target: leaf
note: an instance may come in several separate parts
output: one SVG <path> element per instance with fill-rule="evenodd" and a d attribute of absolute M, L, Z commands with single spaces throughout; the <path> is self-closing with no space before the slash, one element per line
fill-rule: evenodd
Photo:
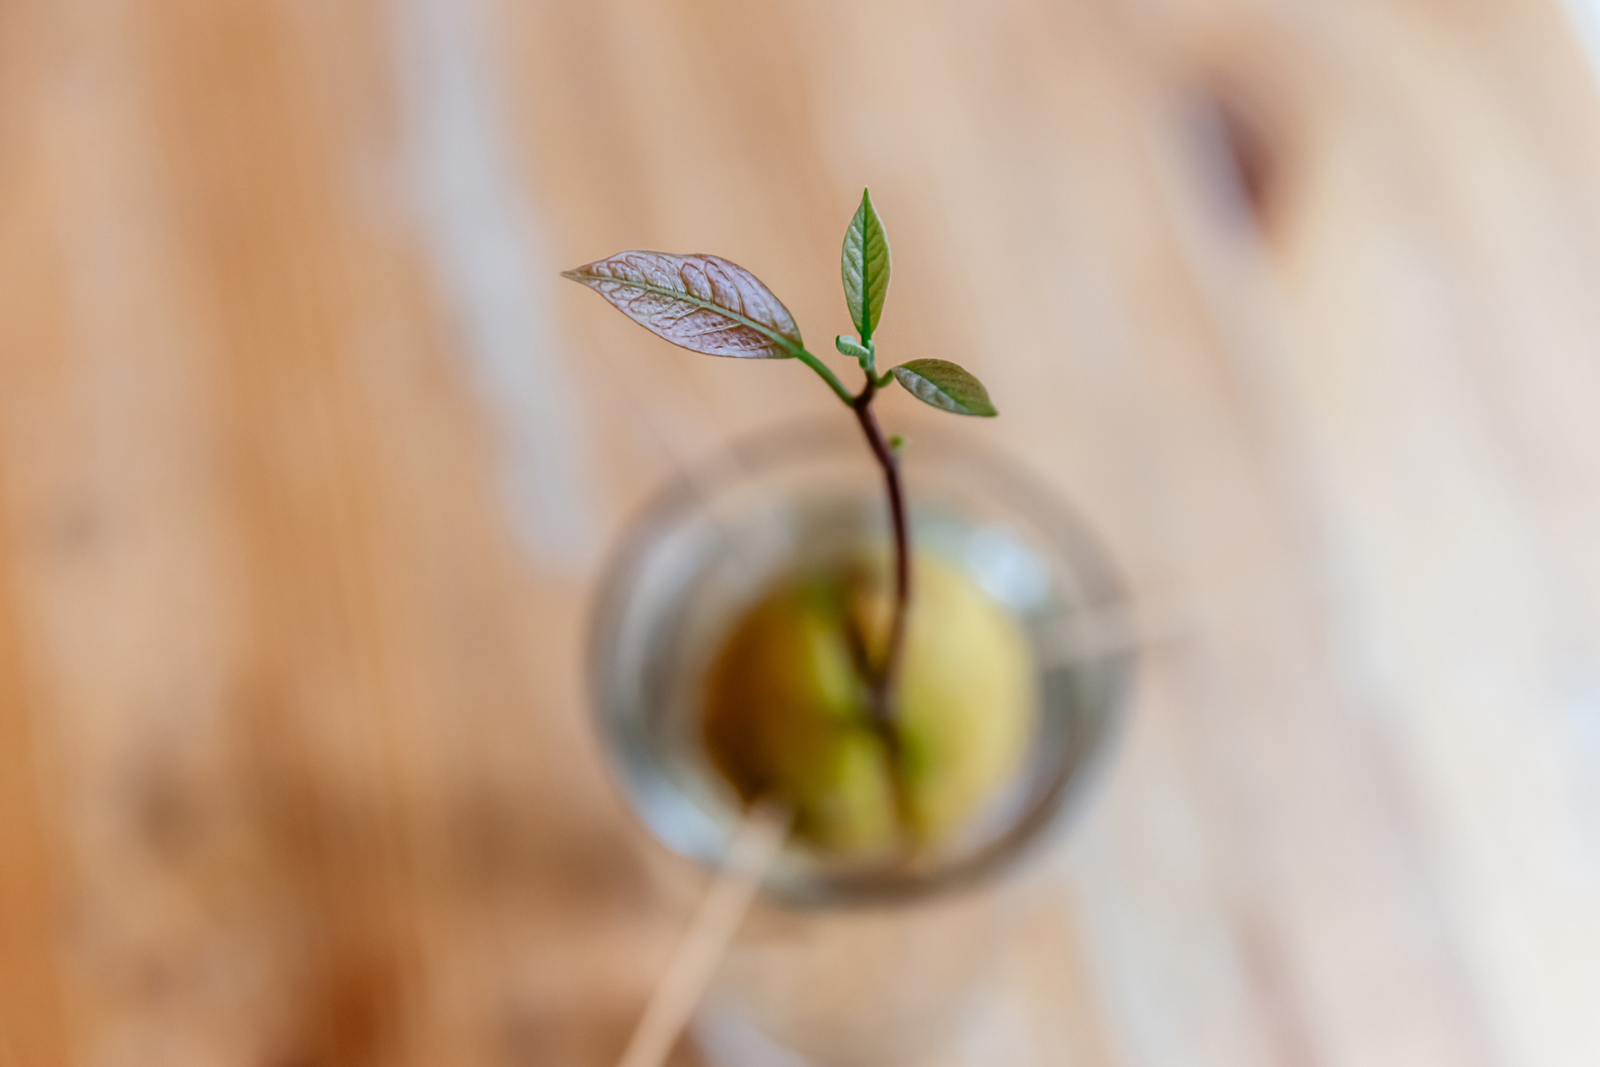
<path fill-rule="evenodd" d="M 748 358 L 791 358 L 804 348 L 795 320 L 777 297 L 749 271 L 727 260 L 708 254 L 681 255 L 632 249 L 563 273 L 565 277 L 590 287 L 628 317 L 664 339 L 685 348 L 708 355 Z"/>
<path fill-rule="evenodd" d="M 872 356 L 871 352 L 856 342 L 854 338 L 848 335 L 839 335 L 836 339 L 836 348 L 843 355 L 861 362 L 863 366 Z"/>
<path fill-rule="evenodd" d="M 884 228 L 871 202 L 869 192 L 864 190 L 861 202 L 846 231 L 842 250 L 841 273 L 847 304 L 863 345 L 869 340 L 879 322 L 891 274 L 891 255 Z"/>
<path fill-rule="evenodd" d="M 939 359 L 918 359 L 892 368 L 893 375 L 906 389 L 919 399 L 937 408 L 958 414 L 985 417 L 998 415 L 985 388 L 979 380 L 957 364 Z"/>

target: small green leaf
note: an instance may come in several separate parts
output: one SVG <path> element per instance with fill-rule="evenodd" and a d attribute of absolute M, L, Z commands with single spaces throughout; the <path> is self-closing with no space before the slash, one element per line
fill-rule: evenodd
<path fill-rule="evenodd" d="M 896 434 L 890 437 L 888 443 L 890 450 L 898 457 L 908 443 L 908 439 L 902 435 Z"/>
<path fill-rule="evenodd" d="M 868 191 L 864 189 L 861 203 L 847 229 L 842 248 L 841 275 L 848 307 L 863 345 L 869 340 L 879 322 L 890 278 L 891 268 L 890 249 L 882 223 L 874 209 Z"/>
<path fill-rule="evenodd" d="M 917 359 L 892 368 L 892 374 L 914 396 L 936 408 L 964 415 L 991 417 L 997 414 L 984 386 L 971 374 L 955 363 L 939 359 Z"/>
<path fill-rule="evenodd" d="M 856 342 L 855 338 L 849 335 L 839 335 L 836 339 L 836 348 L 843 355 L 863 363 L 872 357 L 872 353 Z"/>

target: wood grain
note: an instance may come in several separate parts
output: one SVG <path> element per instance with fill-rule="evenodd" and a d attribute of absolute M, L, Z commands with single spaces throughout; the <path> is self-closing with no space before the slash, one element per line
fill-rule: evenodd
<path fill-rule="evenodd" d="M 1600 601 L 1600 446 L 1589 399 L 1600 394 L 1600 117 L 1594 78 L 1560 10 L 1545 0 L 1278 5 L 1180 0 L 571 3 L 14 0 L 0 24 L 0 1063 L 302 1066 L 613 1062 L 699 883 L 642 839 L 607 780 L 581 691 L 584 612 L 608 542 L 653 486 L 735 434 L 833 403 L 798 367 L 703 359 L 658 344 L 555 272 L 628 247 L 714 252 L 747 266 L 782 296 L 816 350 L 848 324 L 836 283 L 839 236 L 865 183 L 887 222 L 897 267 L 878 344 L 899 358 L 955 358 L 982 376 L 1005 415 L 973 435 L 1022 456 L 1080 508 L 1116 554 L 1151 632 L 1130 725 L 1103 797 L 1014 903 L 1017 931 L 995 976 L 995 1049 L 1036 1064 L 1561 1067 L 1600 1059 Z M 925 413 L 891 401 L 885 418 L 915 434 Z"/>

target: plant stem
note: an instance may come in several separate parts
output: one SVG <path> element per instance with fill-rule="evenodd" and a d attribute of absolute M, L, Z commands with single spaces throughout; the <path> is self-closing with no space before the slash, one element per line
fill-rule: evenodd
<path fill-rule="evenodd" d="M 845 404 L 854 407 L 857 399 L 829 368 L 814 355 L 804 348 L 794 349 L 794 355 L 819 375 Z"/>
<path fill-rule="evenodd" d="M 871 714 L 880 727 L 890 726 L 894 717 L 895 699 L 903 654 L 908 609 L 911 595 L 911 565 L 905 493 L 898 462 L 883 435 L 871 405 L 878 388 L 870 373 L 862 392 L 853 399 L 851 406 L 875 457 L 883 471 L 890 509 L 894 546 L 894 599 L 889 636 L 883 664 L 871 680 Z"/>
<path fill-rule="evenodd" d="M 883 435 L 872 406 L 876 393 L 888 379 L 878 380 L 871 356 L 863 364 L 866 380 L 860 393 L 852 395 L 827 366 L 803 347 L 794 354 L 819 375 L 854 412 L 874 456 L 882 470 L 889 499 L 894 548 L 894 596 L 889 635 L 882 664 L 872 665 L 863 634 L 852 633 L 852 650 L 868 682 L 868 714 L 870 725 L 882 744 L 900 825 L 908 834 L 912 827 L 912 808 L 905 773 L 902 738 L 896 719 L 896 706 L 911 590 L 911 565 L 906 500 L 898 460 Z M 864 344 L 875 354 L 869 338 Z"/>
<path fill-rule="evenodd" d="M 897 697 L 911 592 L 911 568 L 906 501 L 898 460 L 883 435 L 871 405 L 879 386 L 870 370 L 863 389 L 850 403 L 876 460 L 882 469 L 889 501 L 894 545 L 894 598 L 888 640 L 882 664 L 867 672 L 869 721 L 882 746 L 904 848 L 913 848 L 913 808 L 904 759 L 903 739 L 897 720 Z"/>
<path fill-rule="evenodd" d="M 825 380 L 837 395 L 851 407 L 884 474 L 893 530 L 895 565 L 894 605 L 889 639 L 884 662 L 872 679 L 872 714 L 879 723 L 887 724 L 892 720 L 911 589 L 909 538 L 905 496 L 897 459 L 884 437 L 871 405 L 880 386 L 889 380 L 886 374 L 881 382 L 870 364 L 864 368 L 866 381 L 861 393 L 853 395 L 830 369 L 805 348 L 799 348 L 795 355 Z M 868 338 L 864 343 L 873 351 L 872 343 Z"/>

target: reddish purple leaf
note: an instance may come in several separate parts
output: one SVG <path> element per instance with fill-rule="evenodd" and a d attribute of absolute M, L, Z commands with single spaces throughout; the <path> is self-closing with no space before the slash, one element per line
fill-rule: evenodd
<path fill-rule="evenodd" d="M 562 274 L 595 290 L 626 315 L 664 339 L 692 351 L 719 356 L 751 358 L 790 358 L 802 348 L 800 332 L 788 310 L 764 284 L 743 268 L 717 256 L 705 254 L 682 255 L 636 250 L 623 252 Z"/>

